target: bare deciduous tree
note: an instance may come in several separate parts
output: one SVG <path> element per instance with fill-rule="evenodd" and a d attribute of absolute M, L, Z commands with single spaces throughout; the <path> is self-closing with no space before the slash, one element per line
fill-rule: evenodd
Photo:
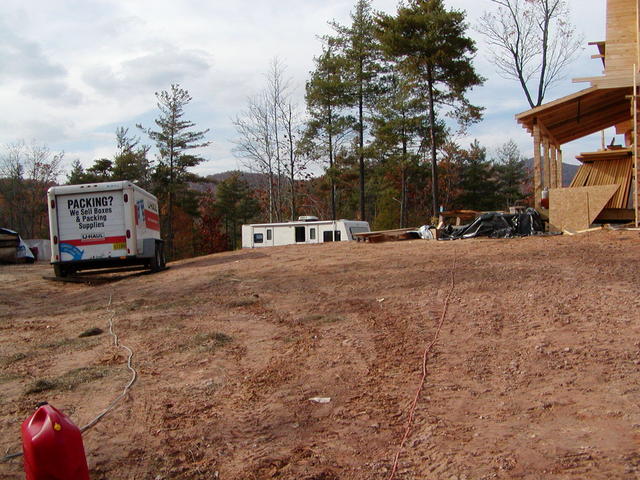
<path fill-rule="evenodd" d="M 519 81 L 529 104 L 532 108 L 541 105 L 549 87 L 563 78 L 567 66 L 574 60 L 582 42 L 582 37 L 578 35 L 569 21 L 569 9 L 566 0 L 491 0 L 498 8 L 494 11 L 486 11 L 480 20 L 478 30 L 487 39 L 491 52 L 491 58 L 501 76 Z"/>
<path fill-rule="evenodd" d="M 237 135 L 235 143 L 234 153 L 242 159 L 243 165 L 251 171 L 263 174 L 267 177 L 268 211 L 269 222 L 274 222 L 275 206 L 274 183 L 276 157 L 273 133 L 271 127 L 271 116 L 269 110 L 268 96 L 264 93 L 249 98 L 246 110 L 233 120 Z"/>
<path fill-rule="evenodd" d="M 4 198 L 0 206 L 0 223 L 19 232 L 24 238 L 45 238 L 47 233 L 46 208 L 47 210 L 46 192 L 49 187 L 55 184 L 62 170 L 63 152 L 55 154 L 45 145 L 40 145 L 35 142 L 28 144 L 21 141 L 6 146 L 4 153 L 0 154 L 0 197 Z"/>
<path fill-rule="evenodd" d="M 268 180 L 267 190 L 269 201 L 269 222 L 282 220 L 285 213 L 285 202 L 289 204 L 291 219 L 296 217 L 296 197 L 295 180 L 304 169 L 304 157 L 299 154 L 297 145 L 300 127 L 298 109 L 292 100 L 293 90 L 290 80 L 285 77 L 286 67 L 276 58 L 271 61 L 269 70 L 266 75 L 267 83 L 265 89 L 256 96 L 249 98 L 247 108 L 233 121 L 238 135 L 234 152 L 243 159 L 244 166 L 255 172 L 264 174 Z"/>

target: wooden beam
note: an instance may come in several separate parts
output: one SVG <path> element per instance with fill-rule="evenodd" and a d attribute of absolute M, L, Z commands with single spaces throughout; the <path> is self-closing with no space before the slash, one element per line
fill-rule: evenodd
<path fill-rule="evenodd" d="M 559 142 L 555 137 L 556 136 L 552 135 L 546 127 L 543 121 L 541 121 L 538 117 L 537 122 L 540 127 L 541 131 L 541 133 L 543 136 L 548 138 L 550 142 L 559 148 L 561 144 Z"/>
<path fill-rule="evenodd" d="M 540 128 L 536 123 L 533 127 L 534 149 L 533 153 L 534 157 L 534 202 L 536 210 L 541 210 L 542 180 L 541 164 L 542 165 L 540 148 L 541 142 Z"/>
<path fill-rule="evenodd" d="M 565 96 L 545 104 L 526 111 L 516 115 L 516 120 L 522 120 L 527 117 L 531 117 L 538 113 L 549 109 L 557 106 L 561 106 L 567 102 L 581 97 L 585 95 L 598 90 L 597 88 L 591 87 L 587 88 L 569 95 Z"/>
<path fill-rule="evenodd" d="M 558 131 L 556 129 L 556 136 L 562 145 L 563 144 L 581 138 L 598 131 L 605 127 L 609 127 L 614 125 L 629 118 L 629 112 L 627 107 L 623 110 L 617 111 L 614 117 L 608 117 L 606 123 L 601 119 L 595 119 L 588 122 L 584 122 L 578 125 L 574 124 L 564 124 L 562 130 Z"/>
<path fill-rule="evenodd" d="M 558 188 L 563 188 L 563 157 L 562 150 L 558 148 L 557 162 L 558 160 L 557 175 L 557 184 Z"/>
<path fill-rule="evenodd" d="M 550 149 L 550 183 L 549 188 L 559 188 L 557 184 L 557 177 L 558 179 L 557 170 L 558 167 L 557 162 L 557 147 L 553 144 Z"/>
<path fill-rule="evenodd" d="M 545 137 L 543 137 L 543 159 L 544 183 L 543 187 L 546 187 L 547 189 L 551 188 L 551 177 L 550 154 L 550 149 L 549 140 Z"/>
<path fill-rule="evenodd" d="M 616 117 L 620 114 L 624 114 L 629 115 L 629 105 L 624 97 L 620 97 L 616 102 L 609 103 L 592 108 L 587 111 L 576 106 L 571 113 L 561 120 L 551 124 L 545 122 L 548 129 L 555 132 L 559 128 L 563 126 L 567 126 L 572 129 L 576 128 L 576 124 L 579 127 L 585 124 L 589 124 L 593 122 L 602 122 L 602 116 L 606 114 L 607 118 L 612 117 Z"/>
<path fill-rule="evenodd" d="M 595 133 L 602 129 L 602 121 L 598 124 L 594 125 L 590 125 L 589 128 L 585 128 L 578 130 L 565 130 L 562 134 L 558 134 L 558 137 L 562 144 L 563 144 L 585 137 L 590 134 Z M 629 116 L 627 112 L 626 117 L 621 113 L 618 118 L 613 120 L 613 122 L 617 120 L 623 120 Z M 613 126 L 613 123 L 608 124 L 606 128 Z"/>
<path fill-rule="evenodd" d="M 636 72 L 637 70 L 637 65 L 634 65 L 633 70 L 633 96 L 632 103 L 634 132 L 633 133 L 633 159 L 632 182 L 633 187 L 631 193 L 633 196 L 634 222 L 636 227 L 640 226 L 640 180 L 638 168 L 639 167 L 638 154 L 639 156 L 638 141 L 638 101 L 637 78 Z"/>

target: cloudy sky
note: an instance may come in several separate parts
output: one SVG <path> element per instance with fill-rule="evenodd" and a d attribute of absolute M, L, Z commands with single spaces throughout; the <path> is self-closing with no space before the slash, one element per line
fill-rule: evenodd
<path fill-rule="evenodd" d="M 239 168 L 240 164 L 231 151 L 235 134 L 231 121 L 245 107 L 247 99 L 265 85 L 264 75 L 275 56 L 284 64 L 300 99 L 315 55 L 321 51 L 317 36 L 330 32 L 327 22 L 332 19 L 346 25 L 355 0 L 29 0 L 2 0 L 0 24 L 0 145 L 23 140 L 47 145 L 54 151 L 64 151 L 67 165 L 77 158 L 87 167 L 97 158 L 114 156 L 116 127 L 124 126 L 135 132 L 136 122 L 151 127 L 157 112 L 154 92 L 169 88 L 171 83 L 178 83 L 190 92 L 194 100 L 186 107 L 186 118 L 195 122 L 200 129 L 208 128 L 212 145 L 201 152 L 206 161 L 196 171 L 203 175 Z M 458 139 L 463 145 L 475 138 L 491 149 L 513 137 L 527 156 L 531 154 L 531 137 L 515 123 L 514 115 L 529 108 L 516 83 L 498 77 L 487 57 L 482 37 L 471 31 L 479 46 L 475 67 L 488 81 L 472 93 L 473 102 L 486 107 L 485 119 L 471 130 L 468 137 Z M 601 74 L 601 61 L 589 59 L 595 47 L 586 46 L 587 41 L 604 40 L 605 0 L 569 0 L 576 29 L 584 36 L 585 46 L 565 80 L 546 96 L 550 100 L 588 86 L 571 82 L 571 78 Z M 448 6 L 467 11 L 469 25 L 474 26 L 484 10 L 491 7 L 489 0 L 444 0 Z M 598 148 L 600 140 L 597 136 L 565 146 L 565 160 L 581 151 Z M 394 13 L 397 0 L 373 0 L 373 9 Z"/>

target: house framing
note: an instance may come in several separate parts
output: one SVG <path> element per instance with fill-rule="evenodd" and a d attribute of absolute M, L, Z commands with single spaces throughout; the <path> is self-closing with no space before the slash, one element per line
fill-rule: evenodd
<path fill-rule="evenodd" d="M 639 223 L 638 134 L 638 90 L 640 59 L 640 0 L 607 0 L 606 29 L 606 41 L 589 43 L 598 48 L 598 54 L 591 56 L 602 60 L 604 70 L 601 76 L 573 79 L 575 83 L 587 82 L 590 87 L 516 115 L 516 120 L 533 136 L 535 207 L 549 217 L 550 226 L 558 230 L 587 228 L 591 223 L 611 221 Z M 604 141 L 601 150 L 581 154 L 577 158 L 582 164 L 569 188 L 562 188 L 562 145 L 610 127 L 615 127 L 617 134 L 624 134 L 625 145 L 604 147 Z M 549 192 L 549 211 L 543 208 L 543 192 L 547 188 Z"/>

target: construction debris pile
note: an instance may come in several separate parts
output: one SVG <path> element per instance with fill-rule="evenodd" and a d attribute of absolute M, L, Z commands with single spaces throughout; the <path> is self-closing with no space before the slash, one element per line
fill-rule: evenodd
<path fill-rule="evenodd" d="M 529 208 L 523 213 L 513 213 L 491 212 L 480 214 L 472 223 L 464 225 L 456 226 L 448 225 L 438 231 L 438 239 L 445 240 L 472 238 L 478 237 L 505 238 L 519 237 L 540 234 L 544 233 L 544 224 L 538 212 L 534 208 Z"/>
<path fill-rule="evenodd" d="M 425 239 L 450 240 L 480 237 L 499 238 L 509 238 L 543 234 L 545 229 L 543 220 L 538 212 L 532 207 L 521 213 L 488 212 L 484 213 L 466 210 L 443 212 L 440 217 L 440 222 L 437 228 L 427 225 L 417 228 L 410 228 L 369 232 L 353 234 L 356 240 L 371 243 L 417 239 Z M 470 223 L 462 224 L 462 220 Z"/>

